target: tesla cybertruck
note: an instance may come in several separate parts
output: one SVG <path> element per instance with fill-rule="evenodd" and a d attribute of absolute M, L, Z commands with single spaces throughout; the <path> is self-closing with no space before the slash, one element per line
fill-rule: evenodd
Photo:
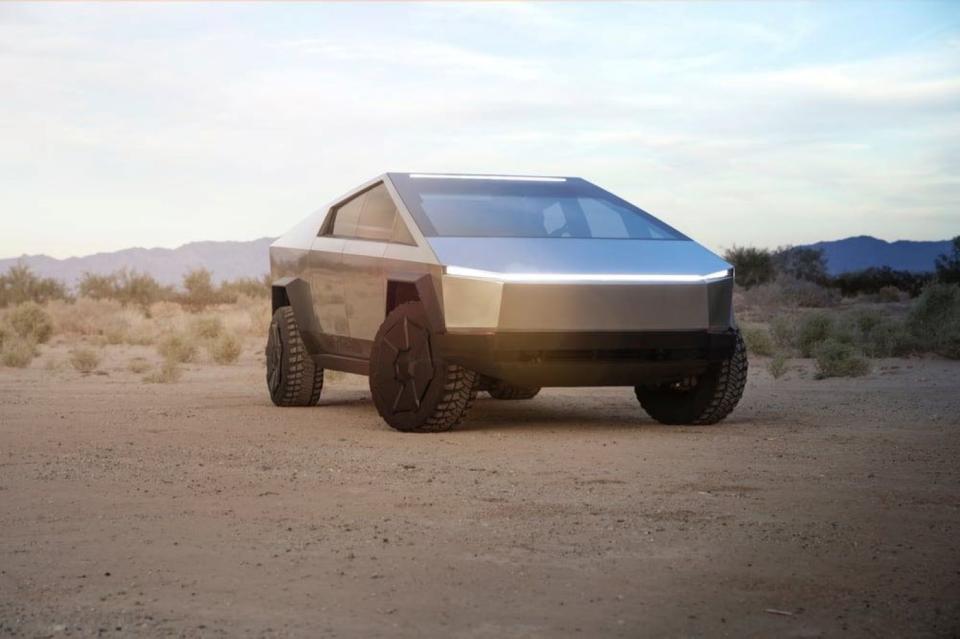
<path fill-rule="evenodd" d="M 386 173 L 350 191 L 276 240 L 270 248 L 273 314 L 266 349 L 267 384 L 272 401 L 279 406 L 308 406 L 319 402 L 325 368 L 367 375 L 374 405 L 388 425 L 402 431 L 444 431 L 461 422 L 479 390 L 499 399 L 529 399 L 548 386 L 632 386 L 640 404 L 653 419 L 666 424 L 712 424 L 726 417 L 740 400 L 748 373 L 746 352 L 732 310 L 733 272 L 731 265 L 672 227 L 613 194 L 581 178 Z"/>

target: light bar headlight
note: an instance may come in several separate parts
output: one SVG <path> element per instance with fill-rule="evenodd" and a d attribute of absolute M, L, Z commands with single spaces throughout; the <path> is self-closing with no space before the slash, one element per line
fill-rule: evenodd
<path fill-rule="evenodd" d="M 457 266 L 447 266 L 445 272 L 449 275 L 493 280 L 512 283 L 574 283 L 578 282 L 639 283 L 701 283 L 714 281 L 732 276 L 732 268 L 703 275 L 669 274 L 631 274 L 627 273 L 609 274 L 565 273 L 502 273 Z"/>

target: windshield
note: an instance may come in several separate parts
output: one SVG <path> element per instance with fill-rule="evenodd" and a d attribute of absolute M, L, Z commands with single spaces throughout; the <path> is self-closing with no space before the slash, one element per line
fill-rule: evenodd
<path fill-rule="evenodd" d="M 441 177 L 418 177 L 414 174 L 390 174 L 391 178 L 405 204 L 426 237 L 502 237 L 675 240 L 688 239 L 680 233 L 647 213 L 597 186 L 578 178 L 556 178 L 539 180 Z"/>

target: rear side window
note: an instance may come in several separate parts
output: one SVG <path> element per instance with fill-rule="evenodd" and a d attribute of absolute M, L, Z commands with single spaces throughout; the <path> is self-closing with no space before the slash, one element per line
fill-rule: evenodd
<path fill-rule="evenodd" d="M 333 223 L 328 228 L 327 234 L 342 237 L 384 242 L 414 244 L 413 239 L 400 216 L 394 203 L 383 183 L 379 184 L 355 196 L 335 209 Z"/>
<path fill-rule="evenodd" d="M 364 204 L 356 230 L 356 237 L 364 239 L 379 241 L 390 241 L 397 215 L 396 208 L 384 185 L 382 183 L 367 191 L 364 195 Z"/>

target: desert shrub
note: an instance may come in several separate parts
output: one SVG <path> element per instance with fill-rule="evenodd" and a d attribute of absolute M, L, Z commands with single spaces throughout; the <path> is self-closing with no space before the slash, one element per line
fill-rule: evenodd
<path fill-rule="evenodd" d="M 4 339 L 3 345 L 0 349 L 0 362 L 3 366 L 15 368 L 23 368 L 27 367 L 36 355 L 36 349 L 35 344 L 28 339 L 14 335 L 10 335 Z"/>
<path fill-rule="evenodd" d="M 824 284 L 829 280 L 827 272 L 825 259 L 822 250 L 809 247 L 799 247 L 787 246 L 778 248 L 771 256 L 776 273 L 793 279 Z"/>
<path fill-rule="evenodd" d="M 137 374 L 142 374 L 151 368 L 150 364 L 144 357 L 134 357 L 128 361 L 127 367 L 130 372 Z"/>
<path fill-rule="evenodd" d="M 51 278 L 42 278 L 34 274 L 29 267 L 23 264 L 13 266 L 4 274 L 0 276 L 0 307 L 21 304 L 28 302 L 43 303 L 57 299 L 64 299 L 68 297 L 66 288 L 63 283 Z"/>
<path fill-rule="evenodd" d="M 854 345 L 842 342 L 834 338 L 829 338 L 815 346 L 815 353 L 817 373 L 818 378 L 837 377 L 856 377 L 864 375 L 869 371 L 869 362 Z"/>
<path fill-rule="evenodd" d="M 240 355 L 242 350 L 242 344 L 240 340 L 230 333 L 224 333 L 217 338 L 209 341 L 206 346 L 208 352 L 214 361 L 219 364 L 230 364 L 236 362 Z"/>
<path fill-rule="evenodd" d="M 219 289 L 220 297 L 223 302 L 236 303 L 238 299 L 242 297 L 259 298 L 269 298 L 271 291 L 271 279 L 268 274 L 262 278 L 240 278 L 222 283 Z"/>
<path fill-rule="evenodd" d="M 769 330 L 772 338 L 777 347 L 782 348 L 791 348 L 795 347 L 797 340 L 797 329 L 796 324 L 790 317 L 783 315 L 779 315 L 772 318 L 769 324 Z"/>
<path fill-rule="evenodd" d="M 211 273 L 207 269 L 199 268 L 190 271 L 184 275 L 182 284 L 184 291 L 179 297 L 179 301 L 190 310 L 198 311 L 215 304 L 221 303 L 225 300 L 213 285 Z"/>
<path fill-rule="evenodd" d="M 74 369 L 82 373 L 89 373 L 97 369 L 101 361 L 101 356 L 97 351 L 87 348 L 77 348 L 70 352 L 69 360 Z"/>
<path fill-rule="evenodd" d="M 831 278 L 831 286 L 839 290 L 843 296 L 854 296 L 862 294 L 877 294 L 882 288 L 894 287 L 907 293 L 912 297 L 919 295 L 925 285 L 933 279 L 933 273 L 916 273 L 909 271 L 899 271 L 886 266 L 869 268 L 858 271 L 853 271 L 839 274 Z"/>
<path fill-rule="evenodd" d="M 143 377 L 143 381 L 149 383 L 172 383 L 176 382 L 182 377 L 183 371 L 182 367 L 177 362 L 168 359 L 163 362 L 159 369 Z"/>
<path fill-rule="evenodd" d="M 779 379 L 788 371 L 788 362 L 786 354 L 781 351 L 777 351 L 772 356 L 768 364 L 768 370 L 774 379 Z"/>
<path fill-rule="evenodd" d="M 785 275 L 777 278 L 775 284 L 778 289 L 781 300 L 788 305 L 801 307 L 820 308 L 835 306 L 840 300 L 840 293 L 834 289 L 825 287 L 813 281 L 801 280 Z"/>
<path fill-rule="evenodd" d="M 796 346 L 803 357 L 812 357 L 817 346 L 829 338 L 834 331 L 834 323 L 831 317 L 824 313 L 810 313 L 800 318 L 797 328 Z"/>
<path fill-rule="evenodd" d="M 883 303 L 891 303 L 898 302 L 904 299 L 904 292 L 895 286 L 889 285 L 888 286 L 884 286 L 879 289 L 876 295 L 876 301 Z"/>
<path fill-rule="evenodd" d="M 186 334 L 173 333 L 166 336 L 161 340 L 157 346 L 158 351 L 164 359 L 177 363 L 183 363 L 193 361 L 197 352 L 197 347 L 193 340 Z"/>
<path fill-rule="evenodd" d="M 19 304 L 7 314 L 7 322 L 14 333 L 21 337 L 38 344 L 47 342 L 53 333 L 53 320 L 48 312 L 35 302 L 30 301 Z"/>
<path fill-rule="evenodd" d="M 838 327 L 841 340 L 856 344 L 869 357 L 887 357 L 905 354 L 914 350 L 914 341 L 903 323 L 877 310 L 860 308 L 850 313 Z"/>
<path fill-rule="evenodd" d="M 907 319 L 907 327 L 912 336 L 916 338 L 919 347 L 953 359 L 960 358 L 960 287 L 952 284 L 937 283 L 929 285 L 914 302 Z"/>
<path fill-rule="evenodd" d="M 768 356 L 774 353 L 774 344 L 773 339 L 767 329 L 761 326 L 753 325 L 744 325 L 740 327 L 743 338 L 750 353 L 762 356 Z"/>
<path fill-rule="evenodd" d="M 945 283 L 960 284 L 960 236 L 956 236 L 952 240 L 951 248 L 949 253 L 939 255 L 935 261 L 935 266 L 938 282 Z"/>
<path fill-rule="evenodd" d="M 190 331 L 199 338 L 204 339 L 211 339 L 216 338 L 223 333 L 224 326 L 222 321 L 219 317 L 211 316 L 201 316 L 193 319 L 190 323 Z"/>
<path fill-rule="evenodd" d="M 724 259 L 735 267 L 735 284 L 748 288 L 765 283 L 773 279 L 775 275 L 774 263 L 770 251 L 753 247 L 741 247 L 733 246 L 724 253 Z"/>
<path fill-rule="evenodd" d="M 151 304 L 170 296 L 171 288 L 162 286 L 154 278 L 146 274 L 126 269 L 121 269 L 109 274 L 104 274 L 85 273 L 78 284 L 78 293 L 83 297 L 99 300 L 111 299 L 119 301 L 123 305 L 136 305 L 146 309 Z"/>

